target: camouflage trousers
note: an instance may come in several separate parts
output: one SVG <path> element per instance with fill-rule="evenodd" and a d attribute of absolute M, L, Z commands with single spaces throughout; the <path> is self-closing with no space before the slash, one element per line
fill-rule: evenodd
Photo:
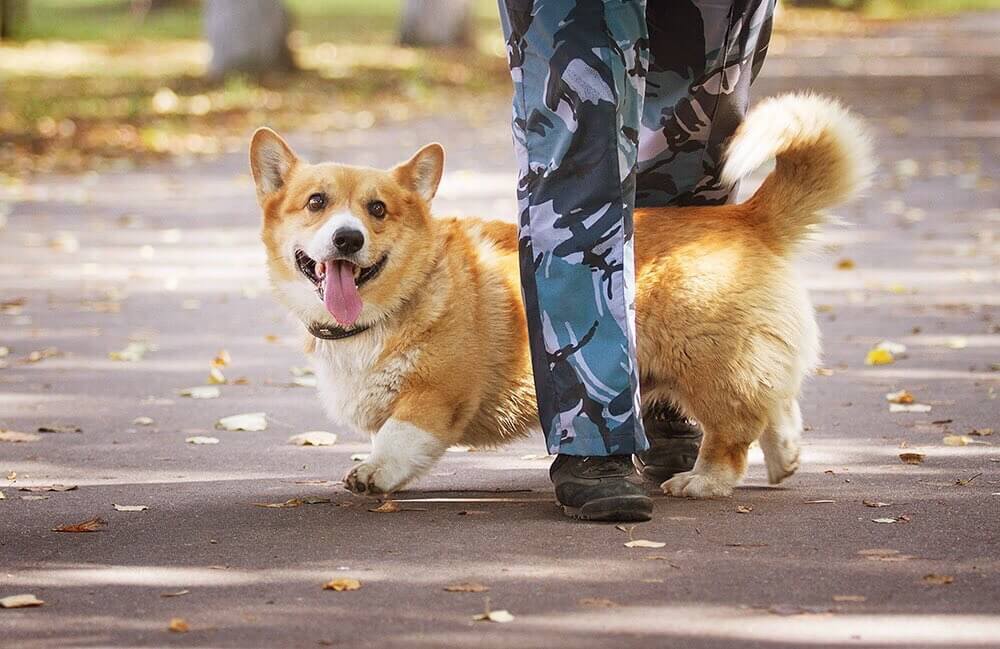
<path fill-rule="evenodd" d="M 518 185 L 520 264 L 540 418 L 550 452 L 577 455 L 631 454 L 649 447 L 642 428 L 636 349 L 633 246 L 633 207 L 725 203 L 734 188 L 721 185 L 718 175 L 722 146 L 746 114 L 750 84 L 765 57 L 775 0 L 649 0 L 558 0 L 498 0 L 514 90 L 513 113 L 514 144 L 520 169 Z"/>

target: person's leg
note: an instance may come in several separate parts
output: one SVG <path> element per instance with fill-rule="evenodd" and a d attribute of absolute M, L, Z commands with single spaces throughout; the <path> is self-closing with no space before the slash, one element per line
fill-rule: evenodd
<path fill-rule="evenodd" d="M 749 89 L 766 55 L 775 0 L 677 0 L 649 4 L 646 15 L 650 47 L 650 60 L 640 132 L 636 206 L 723 204 L 733 198 L 737 188 L 720 184 L 719 173 L 724 145 L 745 117 L 749 99 Z M 659 483 L 694 466 L 702 433 L 695 423 L 685 419 L 670 403 L 650 403 L 644 409 L 643 420 L 651 448 L 636 456 L 636 465 L 644 476 Z"/>
<path fill-rule="evenodd" d="M 540 418 L 550 452 L 560 454 L 551 469 L 560 502 L 575 509 L 610 489 L 630 503 L 605 503 L 606 507 L 636 506 L 636 517 L 647 517 L 652 503 L 626 479 L 629 472 L 599 461 L 583 466 L 581 458 L 626 457 L 647 447 L 638 411 L 639 387 L 635 356 L 634 272 L 632 252 L 632 223 L 639 125 L 645 70 L 644 0 L 499 0 L 514 88 L 514 142 L 520 169 L 518 189 L 521 274 Z"/>

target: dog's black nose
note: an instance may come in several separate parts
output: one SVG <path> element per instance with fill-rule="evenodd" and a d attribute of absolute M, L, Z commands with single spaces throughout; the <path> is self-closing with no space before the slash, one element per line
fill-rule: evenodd
<path fill-rule="evenodd" d="M 334 245 L 338 252 L 345 254 L 353 254 L 363 247 L 365 240 L 364 235 L 361 231 L 354 229 L 348 229 L 344 228 L 338 230 L 334 233 L 333 240 Z"/>

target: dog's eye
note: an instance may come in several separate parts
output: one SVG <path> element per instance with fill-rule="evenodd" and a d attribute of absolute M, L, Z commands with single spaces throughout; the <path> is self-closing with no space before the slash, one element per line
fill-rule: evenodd
<path fill-rule="evenodd" d="M 322 193 L 314 193 L 309 197 L 307 205 L 308 211 L 317 212 L 322 211 L 327 205 L 327 196 Z"/>
<path fill-rule="evenodd" d="M 376 218 L 384 218 L 386 214 L 386 205 L 381 201 L 375 200 L 370 202 L 369 201 L 367 208 L 369 213 Z"/>

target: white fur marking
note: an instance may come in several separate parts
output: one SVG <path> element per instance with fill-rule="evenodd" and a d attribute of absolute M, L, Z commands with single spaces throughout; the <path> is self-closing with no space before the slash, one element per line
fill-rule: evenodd
<path fill-rule="evenodd" d="M 348 211 L 340 211 L 332 214 L 320 228 L 316 230 L 304 247 L 305 253 L 314 260 L 323 260 L 333 257 L 336 252 L 333 245 L 333 237 L 336 231 L 342 228 L 356 229 L 365 234 L 365 246 L 358 252 L 359 256 L 363 257 L 369 238 L 367 229 L 362 221 Z"/>

